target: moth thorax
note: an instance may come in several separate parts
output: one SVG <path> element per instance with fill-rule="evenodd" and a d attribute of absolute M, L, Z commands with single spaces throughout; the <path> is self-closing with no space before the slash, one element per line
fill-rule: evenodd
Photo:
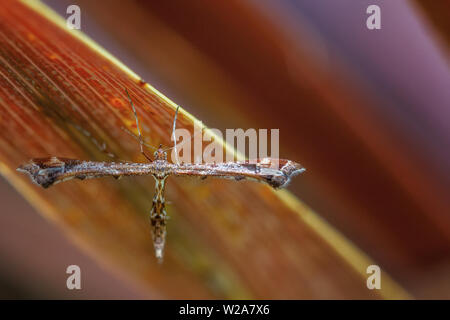
<path fill-rule="evenodd" d="M 153 160 L 162 160 L 166 161 L 167 159 L 167 152 L 164 151 L 161 147 L 161 145 L 154 153 L 154 157 L 155 159 Z"/>

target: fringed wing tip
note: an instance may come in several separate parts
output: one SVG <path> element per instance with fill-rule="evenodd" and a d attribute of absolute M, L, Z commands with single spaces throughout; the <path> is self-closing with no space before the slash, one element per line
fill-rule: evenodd
<path fill-rule="evenodd" d="M 48 188 L 55 183 L 58 177 L 64 169 L 64 166 L 62 161 L 54 157 L 52 158 L 32 159 L 29 163 L 19 166 L 16 170 L 20 172 L 28 174 L 32 181 L 36 184 L 44 188 Z"/>
<path fill-rule="evenodd" d="M 287 187 L 290 183 L 292 178 L 306 171 L 306 169 L 305 168 L 301 168 L 294 171 L 288 176 L 286 182 L 280 187 L 283 188 Z"/>
<path fill-rule="evenodd" d="M 16 169 L 19 173 L 20 172 L 24 173 L 28 175 L 32 181 L 34 183 L 44 188 L 47 188 L 52 184 L 47 177 L 40 174 L 39 175 L 40 167 L 33 163 L 27 163 L 29 164 L 24 164 L 20 166 Z"/>
<path fill-rule="evenodd" d="M 291 161 L 288 160 L 281 168 L 280 170 L 282 174 L 282 175 L 277 176 L 273 176 L 271 180 L 269 183 L 273 188 L 278 189 L 284 188 L 288 186 L 292 178 L 306 171 L 306 169 L 298 163 Z"/>

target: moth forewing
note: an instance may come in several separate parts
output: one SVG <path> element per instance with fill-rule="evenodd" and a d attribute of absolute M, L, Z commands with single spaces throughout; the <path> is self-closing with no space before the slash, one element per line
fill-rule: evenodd
<path fill-rule="evenodd" d="M 185 176 L 212 177 L 234 179 L 238 181 L 243 179 L 254 180 L 266 183 L 276 189 L 286 187 L 289 183 L 292 177 L 306 170 L 299 164 L 290 160 L 276 159 L 280 167 L 272 166 L 272 159 L 268 158 L 264 158 L 253 161 L 237 162 L 229 162 L 214 164 L 188 164 L 172 165 L 172 173 L 177 176 Z"/>
<path fill-rule="evenodd" d="M 110 162 L 103 162 L 87 161 L 56 157 L 38 158 L 33 159 L 28 163 L 20 166 L 17 170 L 28 174 L 33 182 L 45 188 L 49 187 L 60 182 L 70 180 L 75 178 L 81 180 L 109 176 L 117 178 L 124 176 L 145 175 L 155 173 L 155 166 L 151 163 L 140 163 L 124 162 L 120 163 Z"/>

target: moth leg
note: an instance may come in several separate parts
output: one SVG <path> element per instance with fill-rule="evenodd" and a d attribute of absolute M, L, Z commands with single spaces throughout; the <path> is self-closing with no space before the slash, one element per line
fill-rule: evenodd
<path fill-rule="evenodd" d="M 135 136 L 130 130 L 123 126 L 119 127 L 126 133 L 131 136 L 131 137 L 139 142 L 139 137 Z M 152 146 L 143 139 L 143 145 L 148 148 L 156 150 L 158 149 Z"/>

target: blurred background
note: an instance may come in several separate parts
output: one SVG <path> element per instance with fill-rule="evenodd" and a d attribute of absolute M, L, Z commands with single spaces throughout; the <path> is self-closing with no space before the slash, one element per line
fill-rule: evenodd
<path fill-rule="evenodd" d="M 289 189 L 378 263 L 413 296 L 419 298 L 450 298 L 450 90 L 449 54 L 450 20 L 450 3 L 445 0 L 356 1 L 352 0 L 157 1 L 107 0 L 102 1 L 44 0 L 47 4 L 65 18 L 67 5 L 76 4 L 81 8 L 81 30 L 118 58 L 152 85 L 200 119 L 211 128 L 280 128 L 280 156 L 300 162 L 308 169 L 308 174 L 294 181 Z M 102 268 L 67 240 L 58 229 L 39 215 L 2 179 L 0 185 L 0 238 L 0 298 L 138 298 L 149 297 Z M 65 266 L 75 262 L 82 268 L 86 281 L 82 291 L 75 293 L 65 290 Z M 381 7 L 381 30 L 370 30 L 366 27 L 367 7 L 375 3 Z M 36 246 L 47 248 L 45 252 L 31 250 Z"/>

